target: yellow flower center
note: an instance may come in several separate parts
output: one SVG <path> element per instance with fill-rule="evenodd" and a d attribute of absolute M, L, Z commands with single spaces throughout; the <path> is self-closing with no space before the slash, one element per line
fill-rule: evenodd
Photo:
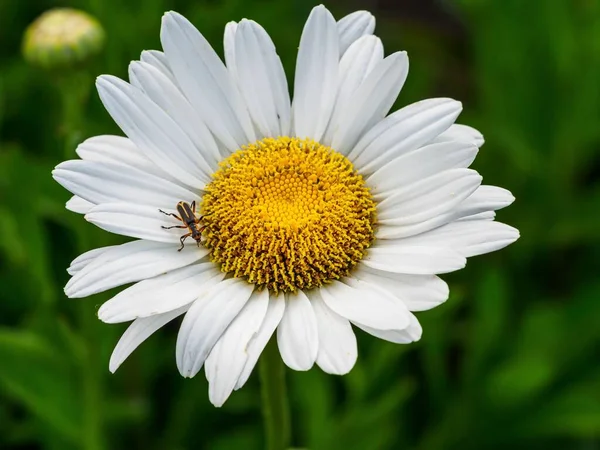
<path fill-rule="evenodd" d="M 210 250 L 212 260 L 235 277 L 245 277 L 260 288 L 266 287 L 274 292 L 313 288 L 347 275 L 354 265 L 362 259 L 374 236 L 375 204 L 363 179 L 354 169 L 352 163 L 342 155 L 317 142 L 295 138 L 281 137 L 276 139 L 267 138 L 242 148 L 223 161 L 206 188 L 201 207 L 205 227 L 205 244 Z"/>

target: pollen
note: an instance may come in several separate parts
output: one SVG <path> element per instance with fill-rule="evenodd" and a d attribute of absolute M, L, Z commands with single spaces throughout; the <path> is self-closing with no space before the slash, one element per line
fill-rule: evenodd
<path fill-rule="evenodd" d="M 355 264 L 361 260 L 373 240 L 376 208 L 370 193 L 363 180 L 346 157 L 328 147 L 311 140 L 285 137 L 267 138 L 242 148 L 223 161 L 206 188 L 201 207 L 205 232 L 205 243 L 214 262 L 220 265 L 221 270 L 246 279 L 260 289 L 267 288 L 275 293 L 314 288 L 347 275 Z"/>

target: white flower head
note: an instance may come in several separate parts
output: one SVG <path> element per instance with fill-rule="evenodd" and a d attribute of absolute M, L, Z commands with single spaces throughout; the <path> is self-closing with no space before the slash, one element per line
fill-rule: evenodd
<path fill-rule="evenodd" d="M 130 83 L 104 75 L 96 82 L 103 104 L 127 137 L 97 136 L 82 143 L 76 150 L 81 159 L 62 163 L 53 172 L 54 178 L 75 195 L 66 206 L 102 229 L 138 239 L 125 244 L 92 250 L 75 259 L 68 271 L 73 276 L 64 290 L 69 297 L 83 297 L 128 283 L 135 283 L 101 306 L 98 318 L 108 323 L 133 321 L 115 348 L 109 365 L 112 372 L 151 334 L 180 315 L 184 315 L 176 346 L 177 367 L 183 376 L 194 377 L 203 366 L 210 385 L 209 398 L 217 407 L 246 382 L 267 342 L 275 332 L 282 359 L 293 370 L 309 370 L 315 363 L 328 374 L 346 374 L 358 358 L 353 325 L 381 339 L 402 344 L 420 339 L 422 330 L 413 312 L 433 308 L 448 299 L 448 286 L 437 275 L 463 268 L 468 257 L 497 250 L 518 239 L 518 230 L 494 221 L 495 211 L 515 200 L 506 189 L 481 185 L 482 177 L 469 167 L 484 140 L 477 130 L 454 123 L 461 110 L 460 102 L 443 98 L 425 100 L 388 114 L 406 79 L 409 61 L 404 51 L 385 56 L 380 39 L 373 35 L 374 17 L 361 10 L 337 22 L 324 6 L 313 8 L 303 30 L 297 60 L 292 103 L 282 63 L 269 36 L 259 24 L 247 19 L 225 26 L 225 65 L 197 29 L 181 15 L 170 11 L 163 18 L 161 37 L 163 51 L 146 51 L 129 68 Z"/>

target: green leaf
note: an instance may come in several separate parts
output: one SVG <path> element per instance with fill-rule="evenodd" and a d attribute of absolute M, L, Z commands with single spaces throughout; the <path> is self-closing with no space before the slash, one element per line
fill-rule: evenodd
<path fill-rule="evenodd" d="M 77 401 L 77 382 L 67 362 L 60 357 L 60 351 L 48 345 L 42 337 L 27 331 L 16 331 L 8 329 L 0 329 L 0 385 L 7 394 L 27 408 L 41 420 L 70 441 L 75 442 L 80 440 L 81 418 L 81 406 Z"/>

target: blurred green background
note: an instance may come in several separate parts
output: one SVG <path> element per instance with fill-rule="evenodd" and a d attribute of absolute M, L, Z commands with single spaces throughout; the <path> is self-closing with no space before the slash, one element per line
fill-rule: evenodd
<path fill-rule="evenodd" d="M 459 121 L 480 128 L 487 141 L 474 165 L 488 184 L 503 186 L 515 194 L 517 201 L 497 218 L 520 229 L 522 238 L 506 250 L 472 259 L 465 270 L 444 278 L 451 284 L 451 300 L 434 310 L 417 314 L 425 329 L 421 342 L 402 347 L 359 334 L 359 360 L 349 376 L 334 378 L 316 368 L 306 373 L 288 372 L 296 446 L 312 449 L 600 449 L 600 59 L 600 0 L 403 0 L 337 1 L 326 4 L 338 18 L 356 9 L 372 10 L 387 52 L 408 50 L 412 70 L 397 106 L 432 96 L 447 96 L 463 100 L 464 112 Z M 257 374 L 219 410 L 207 401 L 207 383 L 202 374 L 189 381 L 179 376 L 173 356 L 178 323 L 171 324 L 144 343 L 114 375 L 108 373 L 108 357 L 126 325 L 104 325 L 96 319 L 96 308 L 116 291 L 84 299 L 67 300 L 62 290 L 68 278 L 65 269 L 76 255 L 91 248 L 123 242 L 63 208 L 70 194 L 51 179 L 50 170 L 62 160 L 73 157 L 76 143 L 95 134 L 120 134 L 93 91 L 93 77 L 104 72 L 126 78 L 128 61 L 138 58 L 143 49 L 159 48 L 159 21 L 164 10 L 175 9 L 190 18 L 221 53 L 224 23 L 246 17 L 259 21 L 272 36 L 291 75 L 302 25 L 315 1 L 309 0 L 71 0 L 1 0 L 0 11 L 0 449 L 97 450 L 144 449 L 259 449 L 264 447 Z M 24 28 L 42 12 L 54 6 L 73 6 L 90 12 L 102 22 L 107 34 L 106 51 L 74 82 L 26 65 L 19 53 Z M 64 86 L 91 91 L 80 108 L 64 108 Z"/>

